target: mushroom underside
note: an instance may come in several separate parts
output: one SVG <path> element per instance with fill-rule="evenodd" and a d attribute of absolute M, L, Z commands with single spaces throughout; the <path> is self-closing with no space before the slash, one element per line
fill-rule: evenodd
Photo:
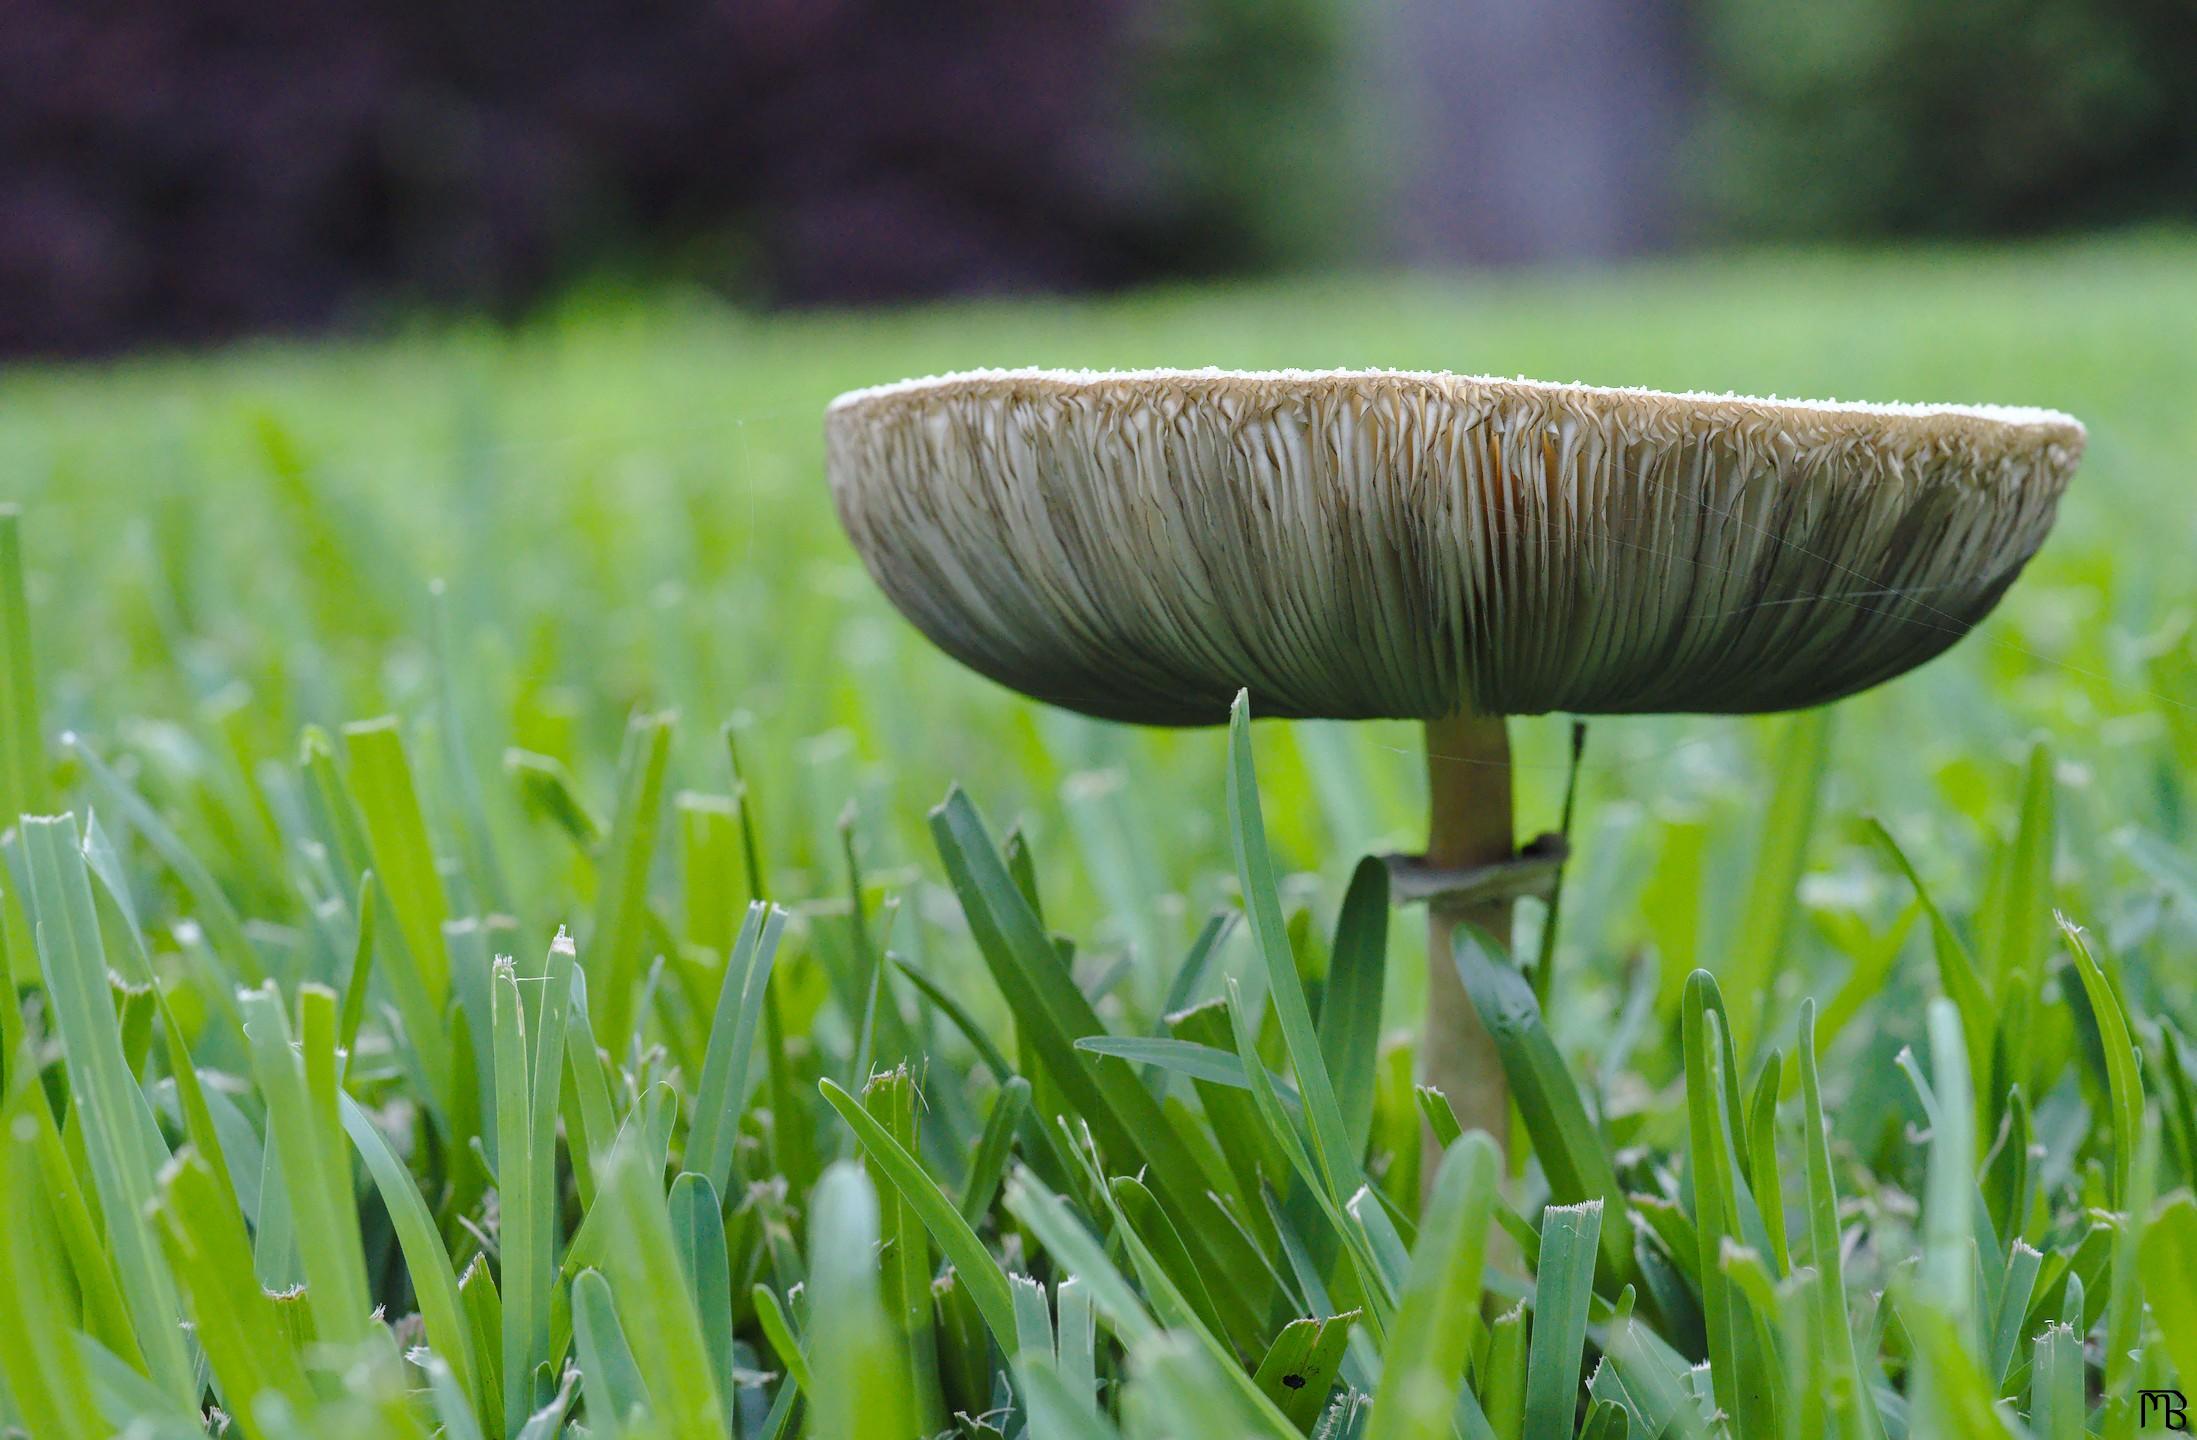
<path fill-rule="evenodd" d="M 842 520 L 877 583 L 936 644 L 981 673 L 1039 699 L 1109 719 L 1170 726 L 1221 722 L 1238 688 L 1267 716 L 1432 718 L 1466 707 L 1483 714 L 1770 711 L 1813 705 L 1867 688 L 1938 655 L 1987 614 L 2043 540 L 2080 447 L 2080 428 L 1890 419 L 1795 424 L 1792 411 L 1588 405 L 1563 386 L 1463 394 L 1423 377 L 1368 377 L 1363 384 L 1277 391 L 1255 404 L 1228 390 L 1000 386 L 926 395 L 918 388 L 833 410 L 827 431 L 832 487 Z"/>

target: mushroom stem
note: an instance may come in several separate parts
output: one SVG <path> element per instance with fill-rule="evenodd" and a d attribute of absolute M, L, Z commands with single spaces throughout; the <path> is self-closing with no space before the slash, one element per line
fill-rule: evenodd
<path fill-rule="evenodd" d="M 1508 1085 L 1494 1042 L 1469 999 L 1452 958 L 1452 934 L 1461 922 L 1475 924 L 1507 949 L 1511 930 L 1510 898 L 1460 904 L 1435 901 L 1430 907 L 1426 1012 L 1419 1062 L 1421 1081 L 1443 1090 L 1465 1130 L 1483 1130 L 1507 1151 L 1509 1119 Z M 1505 719 L 1461 710 L 1424 726 L 1431 801 L 1426 863 L 1438 868 L 1461 869 L 1506 862 L 1514 857 L 1511 763 Z"/>

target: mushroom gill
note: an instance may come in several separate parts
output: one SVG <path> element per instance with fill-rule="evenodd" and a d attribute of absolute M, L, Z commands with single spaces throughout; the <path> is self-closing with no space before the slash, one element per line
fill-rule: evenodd
<path fill-rule="evenodd" d="M 1164 726 L 1218 723 L 1239 687 L 1269 716 L 1436 718 L 1464 707 L 1481 714 L 1770 711 L 1813 705 L 1861 690 L 1934 657 L 1987 613 L 2041 543 L 2084 440 L 2080 424 L 2055 412 L 2003 408 L 1853 405 L 1654 392 L 1401 372 L 1052 372 L 983 371 L 853 392 L 833 404 L 827 419 L 828 471 L 840 516 L 878 584 L 930 638 L 974 669 L 1039 699 L 1107 718 Z"/>

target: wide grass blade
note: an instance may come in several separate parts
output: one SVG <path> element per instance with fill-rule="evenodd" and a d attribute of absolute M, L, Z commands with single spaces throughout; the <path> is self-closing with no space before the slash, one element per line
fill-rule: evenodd
<path fill-rule="evenodd" d="M 255 1421 L 264 1397 L 275 1397 L 299 1414 L 311 1410 L 314 1394 L 300 1358 L 299 1347 L 275 1300 L 254 1283 L 250 1244 L 232 1206 L 222 1204 L 210 1169 L 196 1152 L 186 1148 L 162 1172 L 158 1202 L 151 1209 L 165 1255 L 188 1298 L 192 1326 L 224 1408 L 243 1423 L 248 1434 L 265 1433 Z M 185 1403 L 196 1409 L 199 1389 L 194 1377 L 184 1393 Z"/>
<path fill-rule="evenodd" d="M 2038 995 L 2043 987 L 2052 906 L 2050 869 L 2055 839 L 2055 802 L 2052 754 L 2041 740 L 2031 746 L 2025 770 L 2016 832 L 1998 859 L 1989 896 L 1978 917 L 1978 950 L 1991 992 L 2001 997 Z M 2005 1045 L 2010 1056 L 2027 1056 L 2028 1032 L 2035 1018 L 2025 1008 L 2008 1012 Z"/>
<path fill-rule="evenodd" d="M 723 1435 L 729 1397 L 720 1397 L 703 1325 L 694 1302 L 695 1290 L 684 1274 L 661 1182 L 661 1161 L 631 1135 L 605 1161 L 598 1205 L 605 1210 L 606 1238 L 604 1275 L 615 1299 L 617 1317 L 645 1387 L 655 1425 L 677 1440 L 702 1440 Z"/>
<path fill-rule="evenodd" d="M 295 1046 L 279 994 L 271 984 L 242 995 L 255 1076 L 267 1108 L 270 1141 L 282 1158 L 283 1185 L 317 1334 L 325 1342 L 355 1347 L 369 1335 L 371 1311 L 348 1147 L 341 1135 L 336 1078 L 337 997 L 327 988 L 311 984 L 300 989 L 301 1042 Z"/>
<path fill-rule="evenodd" d="M 1367 1440 L 1442 1440 L 1447 1437 L 1467 1359 L 1474 1345 L 1489 1229 L 1495 1202 L 1501 1160 L 1488 1137 L 1474 1133 L 1446 1149 L 1421 1223 L 1383 1366 L 1382 1380 L 1366 1429 Z"/>
<path fill-rule="evenodd" d="M 787 913 L 758 901 L 751 904 L 728 961 L 696 1091 L 694 1112 L 687 1143 L 686 1166 L 707 1180 L 714 1191 L 723 1195 L 732 1183 L 741 1104 L 745 1097 L 752 1048 Z"/>
<path fill-rule="evenodd" d="M 1575 1205 L 1550 1207 L 1543 1212 L 1532 1331 L 1529 1348 L 1524 1417 L 1525 1435 L 1559 1437 L 1571 1431 L 1582 1381 L 1581 1368 L 1603 1211 L 1599 1200 Z"/>
<path fill-rule="evenodd" d="M 2092 956 L 2082 930 L 2060 915 L 2057 921 L 2080 980 L 2100 1042 L 2109 1099 L 2109 1200 L 2116 1208 L 2127 1205 L 2133 1168 L 2142 1133 L 2144 1100 L 2139 1071 L 2141 1059 L 2132 1039 L 2127 1016 L 2115 991 Z"/>
<path fill-rule="evenodd" d="M 1254 948 L 1264 961 L 1270 997 L 1302 1096 L 1312 1148 L 1331 1201 L 1340 1205 L 1364 1183 L 1359 1149 L 1352 1142 L 1352 1127 L 1345 1122 L 1315 1029 L 1289 940 L 1260 808 L 1251 746 L 1248 692 L 1239 692 L 1231 711 L 1228 795 L 1230 835 Z"/>
<path fill-rule="evenodd" d="M 877 1284 L 878 1213 L 875 1192 L 859 1167 L 842 1161 L 827 1169 L 816 1190 L 810 1227 L 811 1323 L 817 1333 L 831 1338 L 811 1356 L 815 1368 L 811 1433 L 820 1440 L 904 1440 L 918 1432 L 906 1363 L 880 1300 Z"/>
<path fill-rule="evenodd" d="M 1298 1318 L 1285 1326 L 1259 1364 L 1254 1379 L 1260 1389 L 1298 1429 L 1309 1435 L 1329 1403 L 1330 1393 L 1337 1380 L 1356 1311 L 1337 1316 Z"/>
<path fill-rule="evenodd" d="M 492 1434 L 502 1434 L 500 1408 L 490 1415 L 482 1408 L 487 1395 L 476 1386 L 477 1363 L 464 1304 L 448 1249 L 413 1178 L 363 1109 L 346 1094 L 339 1099 L 343 1128 L 364 1162 L 388 1212 L 420 1310 L 428 1344 L 446 1365 L 452 1382 Z"/>
<path fill-rule="evenodd" d="M 672 1185 L 667 1204 L 671 1229 L 680 1264 L 700 1324 L 701 1336 L 718 1394 L 729 1411 L 736 1392 L 733 1299 L 727 1238 L 720 1199 L 705 1177 L 690 1172 L 681 1174 Z"/>
<path fill-rule="evenodd" d="M 385 718 L 346 725 L 342 731 L 350 783 L 370 851 L 372 868 L 397 920 L 401 958 L 388 972 L 413 1042 L 423 1056 L 429 1078 L 441 1093 L 449 1082 L 442 1019 L 450 985 L 442 928 L 449 916 L 447 898 L 428 836 L 411 768 L 396 719 Z"/>
<path fill-rule="evenodd" d="M 508 958 L 497 961 L 494 977 L 494 1043 L 498 1124 L 503 1151 L 499 1175 L 503 1396 L 506 1425 L 517 1425 L 534 1410 L 534 1377 L 537 1367 L 550 1362 L 556 1232 L 555 1131 L 568 1006 L 576 960 L 572 942 L 561 933 L 551 947 L 542 975 L 526 977 L 540 996 L 531 1020 L 520 990 L 521 975 Z"/>
<path fill-rule="evenodd" d="M 599 867 L 598 894 L 593 924 L 586 934 L 588 980 L 600 1034 L 616 1045 L 632 1031 L 635 1019 L 632 1007 L 643 964 L 648 922 L 646 889 L 659 827 L 671 738 L 669 716 L 642 714 L 630 721 L 619 768 L 617 803 Z"/>
<path fill-rule="evenodd" d="M 953 1266 L 960 1283 L 965 1285 L 1003 1353 L 1013 1354 L 1017 1344 L 1013 1305 L 1005 1275 L 963 1215 L 910 1152 L 905 1149 L 854 1098 L 827 1078 L 819 1082 L 823 1095 L 853 1131 L 869 1159 L 908 1204 Z"/>
<path fill-rule="evenodd" d="M 590 1427 L 612 1436 L 650 1433 L 655 1429 L 649 1411 L 647 1391 L 619 1321 L 609 1286 L 598 1270 L 583 1270 L 572 1283 L 572 1320 Z"/>
<path fill-rule="evenodd" d="M 1390 908 L 1388 868 L 1378 857 L 1368 856 L 1356 867 L 1341 905 L 1330 950 L 1327 980 L 1316 1025 L 1322 1057 L 1333 1084 L 1349 1154 L 1364 1156 L 1373 1117 Z"/>
<path fill-rule="evenodd" d="M 12 817 L 43 812 L 48 808 L 49 784 L 38 697 L 29 610 L 24 580 L 19 507 L 0 503 L 0 816 Z"/>
<path fill-rule="evenodd" d="M 60 1040 L 71 1094 L 123 1293 L 153 1379 L 186 1403 L 196 1397 L 197 1385 L 177 1322 L 180 1309 L 174 1280 L 146 1225 L 145 1214 L 155 1194 L 155 1174 L 169 1159 L 150 1108 L 131 1071 L 110 993 L 107 964 L 75 818 L 24 816 L 17 831 L 28 912 L 35 929 L 46 994 Z"/>
<path fill-rule="evenodd" d="M 1849 1315 L 1837 1199 L 1816 1055 L 1814 1002 L 1807 1001 L 1801 1011 L 1797 1057 L 1803 1100 L 1802 1146 L 1811 1262 L 1818 1275 L 1812 1294 L 1817 1308 L 1814 1323 L 1816 1341 L 1825 1351 L 1830 1406 L 1850 1434 L 1864 1440 L 1877 1440 L 1883 1430 L 1859 1367 Z"/>
<path fill-rule="evenodd" d="M 1456 931 L 1454 962 L 1475 1008 L 1494 1041 L 1519 1110 L 1549 1182 L 1552 1198 L 1565 1205 L 1598 1200 L 1605 1208 L 1602 1251 L 1605 1279 L 1623 1284 L 1632 1273 L 1627 1207 L 1603 1139 L 1588 1117 L 1584 1102 L 1540 1016 L 1527 980 L 1514 969 L 1495 960 L 1481 936 L 1465 925 Z"/>
<path fill-rule="evenodd" d="M 1738 1435 L 1745 1440 L 1777 1434 L 1776 1396 L 1780 1386 L 1755 1340 L 1756 1321 L 1745 1295 L 1729 1280 L 1723 1263 L 1727 1244 L 1745 1248 L 1740 1201 L 1740 1163 L 1734 1149 L 1727 1071 L 1731 1046 L 1719 1019 L 1724 1010 L 1712 977 L 1697 971 L 1685 988 L 1683 1037 L 1688 1123 L 1687 1165 L 1691 1178 L 1697 1245 L 1695 1278 L 1701 1292 L 1709 1342 L 1710 1373 L 1718 1403 L 1733 1416 Z"/>
<path fill-rule="evenodd" d="M 2140 1240 L 2140 1257 L 2145 1273 L 2162 1281 L 2146 1288 L 2146 1299 L 2158 1323 L 2158 1332 L 2185 1390 L 2197 1390 L 2197 1284 L 2188 1283 L 2188 1277 L 2197 1276 L 2197 1200 L 2184 1193 L 2174 1196 L 2153 1215 Z M 2166 1277 L 2181 1277 L 2182 1284 Z"/>
<path fill-rule="evenodd" d="M 91 1440 L 107 1432 L 96 1420 L 91 1380 L 68 1323 L 70 1279 L 62 1273 L 33 1126 L 27 1120 L 30 1109 L 45 1103 L 35 1086 L 21 1085 L 0 1108 L 0 1209 L 9 1219 L 0 1229 L 0 1306 L 9 1318 L 9 1336 L 0 1346 L 0 1381 L 23 1425 L 32 1435 Z M 160 1404 L 174 1405 L 177 1397 L 159 1391 Z"/>

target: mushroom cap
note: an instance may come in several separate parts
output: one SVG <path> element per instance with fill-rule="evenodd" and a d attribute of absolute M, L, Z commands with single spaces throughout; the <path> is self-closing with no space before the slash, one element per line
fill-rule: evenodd
<path fill-rule="evenodd" d="M 2086 438 L 2080 423 L 2055 411 L 1984 406 L 1843 404 L 1592 387 L 1434 373 L 995 370 L 910 381 L 842 394 L 826 415 L 828 477 L 840 519 L 879 586 L 935 644 L 979 672 L 1032 697 L 1103 718 L 1162 725 L 1219 723 L 1241 687 L 1264 716 L 1434 718 L 1465 707 L 1482 714 L 1775 711 L 1813 705 L 1864 690 L 1938 655 L 1985 616 L 2043 541 Z"/>

